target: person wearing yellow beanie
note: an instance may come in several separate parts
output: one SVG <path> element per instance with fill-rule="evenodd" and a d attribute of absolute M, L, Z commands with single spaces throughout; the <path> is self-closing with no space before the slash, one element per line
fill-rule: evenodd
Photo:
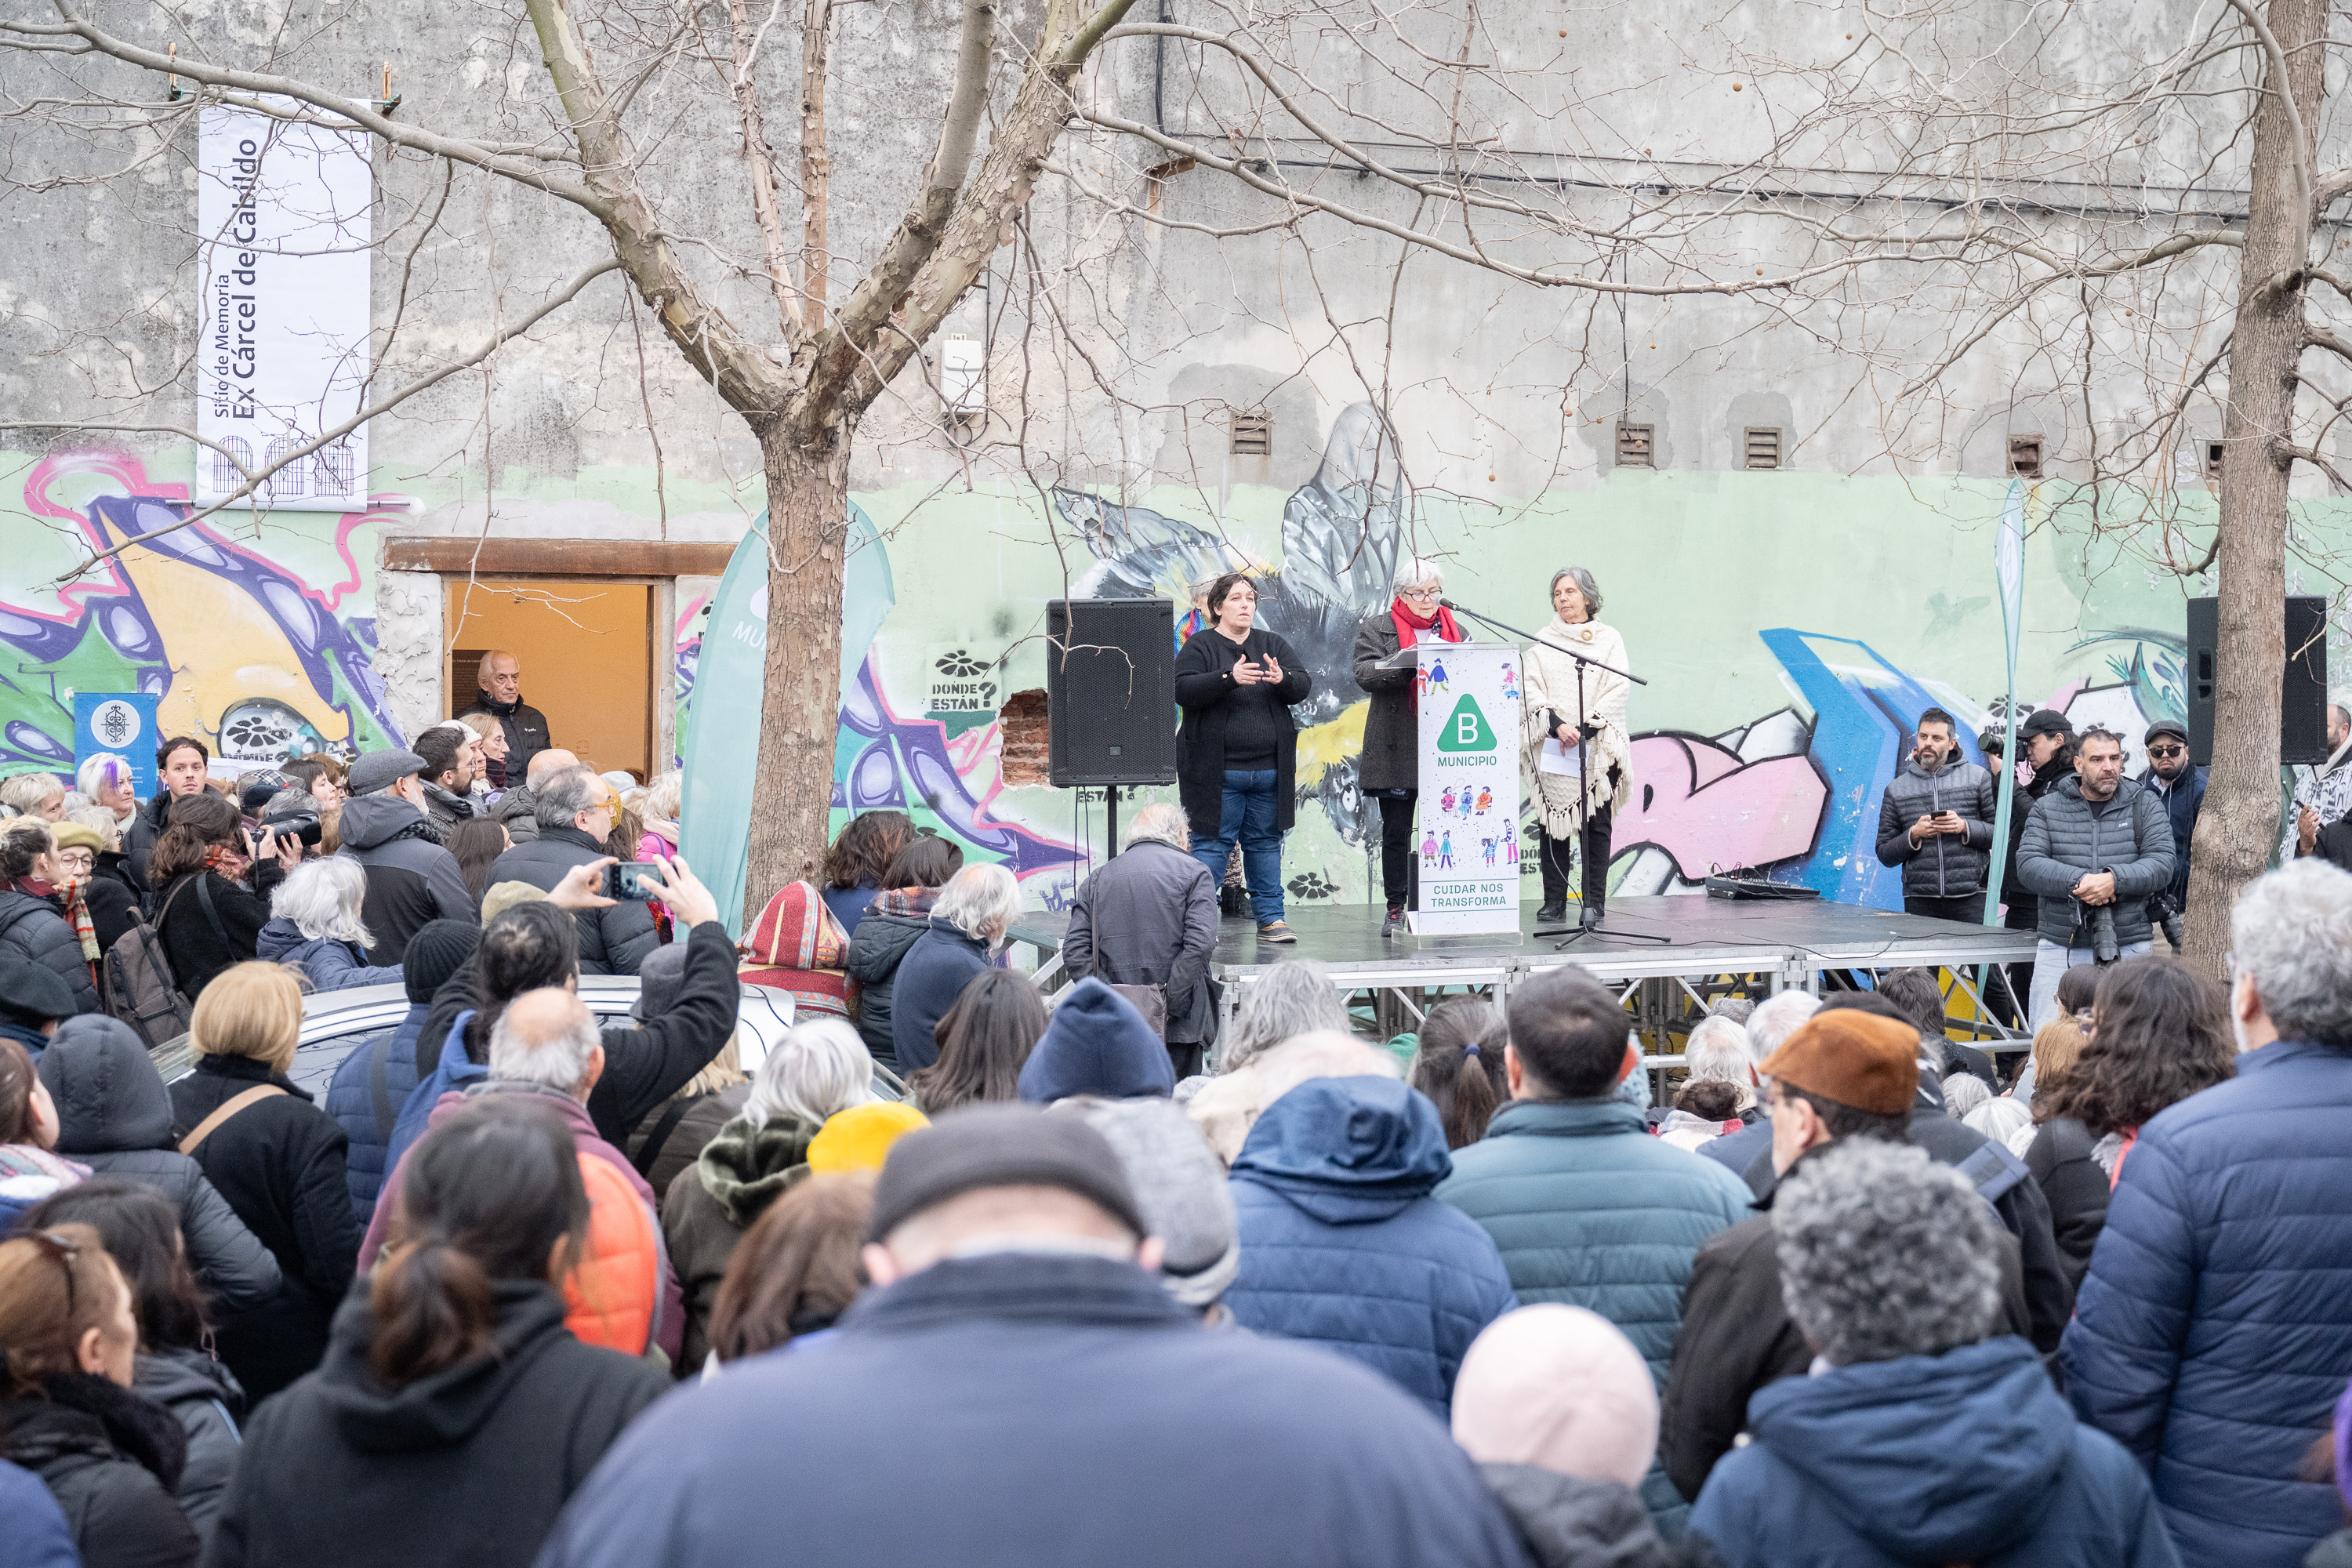
<path fill-rule="evenodd" d="M 843 1110 L 828 1119 L 808 1146 L 805 1159 L 813 1174 L 882 1170 L 891 1145 L 904 1133 L 930 1125 L 927 1116 L 904 1102 L 874 1101 Z"/>

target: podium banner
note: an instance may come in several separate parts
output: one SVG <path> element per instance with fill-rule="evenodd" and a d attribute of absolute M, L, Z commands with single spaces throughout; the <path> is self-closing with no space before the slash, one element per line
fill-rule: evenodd
<path fill-rule="evenodd" d="M 1520 915 L 1519 770 L 1520 695 L 1517 645 L 1497 643 L 1415 644 L 1419 665 L 1415 679 L 1420 753 L 1414 847 L 1419 858 L 1419 907 L 1409 919 L 1414 935 L 1517 932 Z"/>

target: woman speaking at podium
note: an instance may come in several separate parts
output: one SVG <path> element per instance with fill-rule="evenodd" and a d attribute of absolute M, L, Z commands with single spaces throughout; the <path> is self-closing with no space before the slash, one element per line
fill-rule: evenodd
<path fill-rule="evenodd" d="M 1596 619 L 1603 602 L 1591 574 L 1573 565 L 1555 574 L 1549 590 L 1556 615 L 1528 648 L 1524 674 L 1523 741 L 1526 768 L 1534 780 L 1543 834 L 1538 858 L 1544 900 L 1538 912 L 1538 926 L 1565 921 L 1570 861 L 1580 847 L 1583 863 L 1581 925 L 1591 926 L 1603 917 L 1613 815 L 1630 797 L 1633 781 L 1625 717 L 1630 684 L 1618 675 L 1578 663 L 1571 653 L 1618 669 L 1629 669 L 1622 637 Z M 1583 775 L 1578 774 L 1580 737 L 1585 742 Z"/>
<path fill-rule="evenodd" d="M 1309 695 L 1311 679 L 1284 638 L 1255 626 L 1257 594 L 1247 577 L 1235 572 L 1215 579 L 1205 600 L 1212 624 L 1189 638 L 1173 663 L 1174 694 L 1182 712 L 1178 751 L 1179 794 L 1190 825 L 1192 852 L 1222 887 L 1234 844 L 1239 839 L 1245 879 L 1261 940 L 1283 943 L 1297 940 L 1286 921 L 1281 869 L 1281 836 L 1296 820 L 1296 729 L 1289 707 Z"/>
<path fill-rule="evenodd" d="M 1381 863 L 1386 914 L 1382 937 L 1402 934 L 1414 861 L 1412 842 L 1418 789 L 1419 740 L 1415 701 L 1415 666 L 1381 669 L 1381 662 L 1422 641 L 1460 642 L 1465 640 L 1451 612 L 1442 603 L 1443 573 L 1436 563 L 1415 557 L 1401 561 L 1395 574 L 1393 604 L 1360 622 L 1352 651 L 1353 676 L 1370 698 L 1360 760 L 1359 786 L 1363 796 L 1378 799 L 1381 820 Z"/>

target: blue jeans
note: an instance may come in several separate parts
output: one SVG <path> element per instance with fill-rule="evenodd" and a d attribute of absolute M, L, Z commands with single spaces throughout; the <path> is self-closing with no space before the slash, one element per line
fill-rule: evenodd
<path fill-rule="evenodd" d="M 1255 920 L 1261 927 L 1284 919 L 1285 907 L 1281 876 L 1281 834 L 1276 828 L 1276 770 L 1225 771 L 1218 837 L 1212 841 L 1194 840 L 1192 854 L 1211 871 L 1213 886 L 1223 886 L 1235 838 L 1241 843 L 1244 875 Z"/>

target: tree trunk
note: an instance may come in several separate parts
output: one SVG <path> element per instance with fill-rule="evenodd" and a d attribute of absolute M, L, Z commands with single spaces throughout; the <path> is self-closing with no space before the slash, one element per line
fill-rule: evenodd
<path fill-rule="evenodd" d="M 770 564 L 761 727 L 750 830 L 743 918 L 746 930 L 772 894 L 794 879 L 815 880 L 828 843 L 837 725 L 847 512 L 848 434 L 843 431 L 825 451 L 809 452 L 789 439 L 780 420 L 761 438 L 769 505 Z"/>
<path fill-rule="evenodd" d="M 2302 270 L 2307 264 L 2314 216 L 2297 173 L 2311 158 L 2310 147 L 2299 147 L 2279 94 L 2291 89 L 2306 125 L 2314 123 L 2320 105 L 2325 0 L 2271 0 L 2267 23 L 2291 64 L 2286 83 L 2268 66 L 2253 124 L 2251 195 L 2229 369 L 2218 543 L 2219 604 L 2213 749 L 2209 787 L 2192 842 L 2186 960 L 2220 984 L 2231 909 L 2243 886 L 2263 870 L 2279 836 L 2279 754 L 2284 662 L 2284 554 L 2298 366 L 2307 334 Z"/>

